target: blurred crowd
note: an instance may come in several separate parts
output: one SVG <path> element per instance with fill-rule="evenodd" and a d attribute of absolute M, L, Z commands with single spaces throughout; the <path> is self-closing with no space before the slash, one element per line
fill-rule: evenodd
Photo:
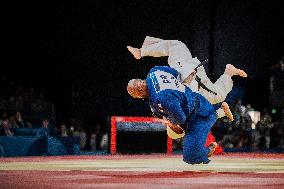
<path fill-rule="evenodd" d="M 55 116 L 55 108 L 53 103 L 46 101 L 44 93 L 37 91 L 32 87 L 26 88 L 16 84 L 14 81 L 9 79 L 5 77 L 0 77 L 0 86 L 2 90 L 0 92 L 0 111 L 1 115 L 0 120 L 0 134 L 2 135 L 11 136 L 15 135 L 15 129 L 34 128 L 41 128 L 39 127 L 47 128 L 54 124 Z"/>
<path fill-rule="evenodd" d="M 108 150 L 108 135 L 101 123 L 97 123 L 91 127 L 92 129 L 89 133 L 84 130 L 83 122 L 78 119 L 71 119 L 71 123 L 69 127 L 64 123 L 57 124 L 53 118 L 43 118 L 40 125 L 34 125 L 29 121 L 23 118 L 21 112 L 17 111 L 16 110 L 15 114 L 10 115 L 6 112 L 3 112 L 0 121 L 0 136 L 7 136 L 11 137 L 21 135 L 19 136 L 26 135 L 33 135 L 34 132 L 28 132 L 29 130 L 31 131 L 35 129 L 39 131 L 43 131 L 44 129 L 46 135 L 52 136 L 69 137 L 80 137 L 80 144 L 81 150 L 94 151 Z M 20 129 L 24 129 L 24 131 Z"/>
<path fill-rule="evenodd" d="M 231 122 L 225 117 L 217 120 L 211 130 L 216 139 L 220 146 L 221 146 L 229 151 L 253 151 L 251 150 L 271 151 L 275 152 L 276 151 L 283 152 L 284 146 L 284 123 L 279 121 L 273 121 L 272 114 L 265 109 L 262 112 L 254 111 L 250 104 L 243 105 L 241 100 L 237 100 L 235 104 L 231 106 L 231 110 L 234 115 L 234 121 Z M 174 140 L 173 148 L 178 151 L 182 149 L 182 139 L 177 139 L 179 140 Z"/>
<path fill-rule="evenodd" d="M 25 88 L 16 84 L 15 82 L 5 77 L 0 77 L 0 86 L 2 90 L 0 92 L 0 111 L 4 114 L 2 118 L 9 115 L 11 119 L 15 116 L 16 117 L 17 112 L 21 112 L 24 116 L 26 120 L 29 120 L 29 122 L 36 125 L 41 123 L 42 119 L 47 118 L 45 117 L 54 118 L 55 116 L 55 109 L 54 104 L 46 100 L 44 93 L 37 91 L 32 87 Z"/>
<path fill-rule="evenodd" d="M 87 133 L 84 129 L 82 121 L 78 119 L 72 119 L 69 127 L 64 123 L 57 124 L 53 118 L 44 118 L 39 126 L 31 124 L 31 122 L 23 118 L 21 113 L 18 111 L 12 115 L 8 115 L 7 112 L 3 112 L 0 121 L 0 136 L 7 136 L 11 137 L 21 135 L 32 135 L 33 133 L 27 131 L 34 129 L 42 132 L 43 128 L 47 135 L 51 136 L 70 137 L 80 137 L 80 144 L 81 150 L 94 151 L 108 150 L 108 135 L 101 123 L 97 123 L 91 127 L 92 131 Z M 18 129 L 24 129 L 24 133 L 23 130 Z"/>
<path fill-rule="evenodd" d="M 0 136 L 7 136 L 11 137 L 21 135 L 32 135 L 36 133 L 32 131 L 37 130 L 50 136 L 73 137 L 80 137 L 80 142 L 81 150 L 97 151 L 98 150 L 107 150 L 108 146 L 108 136 L 102 125 L 98 123 L 93 126 L 89 126 L 93 129 L 87 133 L 84 129 L 85 125 L 83 121 L 79 119 L 71 119 L 71 123 L 67 127 L 67 124 L 62 122 L 57 124 L 56 119 L 55 108 L 54 104 L 46 100 L 44 93 L 36 91 L 34 88 L 25 88 L 21 86 L 17 86 L 14 82 L 3 76 L 0 80 L 0 86 L 3 90 L 0 91 Z M 95 123 L 95 119 L 91 123 Z"/>
<path fill-rule="evenodd" d="M 72 118 L 70 127 L 68 127 L 64 124 L 61 124 L 59 128 L 59 132 L 60 136 L 65 137 L 69 136 L 78 137 L 80 138 L 80 144 L 81 150 L 90 151 L 104 151 L 108 150 L 108 146 L 109 140 L 107 131 L 105 129 L 106 127 L 102 124 L 94 120 L 89 121 L 92 123 L 89 123 L 85 121 L 85 124 L 82 120 L 78 119 Z M 89 127 L 88 132 L 83 128 Z M 92 124 L 94 125 L 89 125 Z"/>
<path fill-rule="evenodd" d="M 247 105 L 243 105 L 241 100 L 237 100 L 232 109 L 234 116 L 234 122 L 229 122 L 227 118 L 218 119 L 215 125 L 213 126 L 212 131 L 216 138 L 223 147 L 228 148 L 237 148 L 259 150 L 280 149 L 284 149 L 284 138 L 283 131 L 284 127 L 283 123 L 277 121 L 273 123 L 271 113 L 265 109 L 261 112 L 259 112 L 259 118 L 254 117 L 255 113 L 254 109 L 248 104 Z"/>

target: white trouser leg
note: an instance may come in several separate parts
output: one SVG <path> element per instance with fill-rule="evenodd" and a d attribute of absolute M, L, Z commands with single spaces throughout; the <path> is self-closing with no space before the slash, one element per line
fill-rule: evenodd
<path fill-rule="evenodd" d="M 227 95 L 232 89 L 233 85 L 233 82 L 232 77 L 226 74 L 221 75 L 219 79 L 214 83 L 213 84 L 207 76 L 204 67 L 202 67 L 197 70 L 197 75 L 201 78 L 201 82 L 206 85 L 209 89 L 217 93 L 217 95 L 214 94 L 204 89 L 200 88 L 199 91 L 211 104 L 214 104 L 219 103 L 224 101 Z"/>
<path fill-rule="evenodd" d="M 214 83 L 215 87 L 218 88 L 219 92 L 219 94 L 217 94 L 219 101 L 217 103 L 223 102 L 230 91 L 232 90 L 233 86 L 233 81 L 231 77 L 232 76 L 226 75 L 228 74 L 225 74 L 221 75 L 219 79 Z"/>
<path fill-rule="evenodd" d="M 193 70 L 199 63 L 200 62 L 195 60 L 197 59 L 193 59 L 191 54 L 189 50 L 186 46 L 185 44 L 180 41 L 176 40 L 164 40 L 147 36 L 145 39 L 141 49 L 141 56 L 148 56 L 157 57 L 168 56 L 168 63 L 170 67 L 176 69 L 181 75 L 181 80 L 183 81 Z"/>

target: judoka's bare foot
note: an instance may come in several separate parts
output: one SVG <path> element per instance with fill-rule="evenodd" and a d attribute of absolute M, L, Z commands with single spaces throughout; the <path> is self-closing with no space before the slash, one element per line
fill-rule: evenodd
<path fill-rule="evenodd" d="M 230 109 L 228 104 L 225 102 L 223 102 L 221 106 L 221 107 L 223 110 L 226 116 L 226 118 L 227 116 L 230 121 L 231 121 L 235 120 L 234 119 L 233 115 Z"/>
<path fill-rule="evenodd" d="M 141 49 L 136 48 L 129 46 L 127 46 L 127 50 L 128 49 L 131 54 L 132 52 L 132 54 L 135 58 L 136 59 L 141 59 Z"/>
<path fill-rule="evenodd" d="M 226 65 L 225 73 L 231 76 L 238 75 L 242 77 L 247 77 L 247 76 L 246 72 L 240 69 L 235 68 L 233 65 L 229 64 Z"/>
<path fill-rule="evenodd" d="M 215 151 L 218 145 L 216 142 L 212 142 L 208 147 L 210 151 L 209 150 L 208 157 L 209 157 L 213 156 L 212 155 Z"/>

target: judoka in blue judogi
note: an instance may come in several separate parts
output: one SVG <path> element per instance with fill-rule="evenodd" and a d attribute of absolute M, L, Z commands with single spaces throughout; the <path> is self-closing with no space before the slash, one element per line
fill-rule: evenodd
<path fill-rule="evenodd" d="M 175 69 L 164 66 L 157 66 L 152 68 L 146 78 L 146 82 L 148 93 L 149 104 L 153 113 L 159 117 L 163 117 L 168 120 L 173 124 L 182 126 L 185 131 L 183 146 L 183 160 L 187 163 L 191 164 L 208 163 L 210 162 L 208 156 L 210 149 L 205 147 L 204 146 L 206 139 L 211 128 L 217 119 L 216 109 L 220 108 L 220 104 L 211 105 L 202 95 L 191 91 L 192 90 L 184 85 L 178 80 L 179 74 Z"/>

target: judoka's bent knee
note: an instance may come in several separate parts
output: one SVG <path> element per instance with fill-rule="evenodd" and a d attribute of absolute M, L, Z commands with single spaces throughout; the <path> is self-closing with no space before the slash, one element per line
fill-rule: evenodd
<path fill-rule="evenodd" d="M 183 161 L 189 164 L 196 164 L 205 163 L 209 163 L 208 154 L 203 150 L 204 146 L 203 145 L 198 147 L 196 146 L 189 146 L 185 147 L 184 151 L 183 152 Z"/>

